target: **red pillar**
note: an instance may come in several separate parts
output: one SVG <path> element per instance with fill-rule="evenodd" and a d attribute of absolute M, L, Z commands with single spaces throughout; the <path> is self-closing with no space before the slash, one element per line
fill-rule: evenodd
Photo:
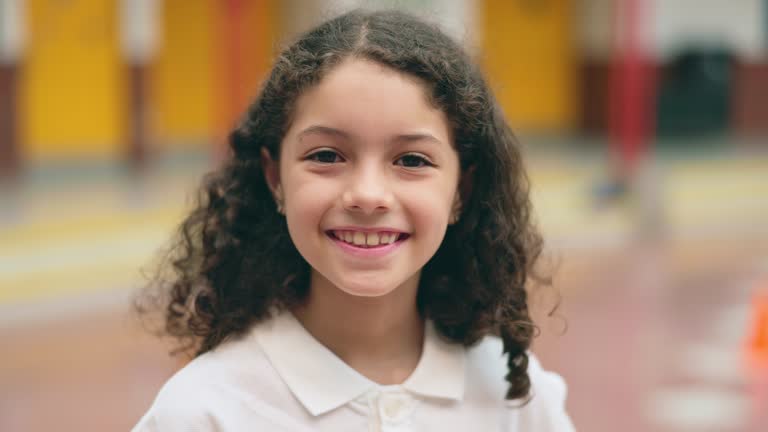
<path fill-rule="evenodd" d="M 228 154 L 227 136 L 244 114 L 246 109 L 256 96 L 263 79 L 270 69 L 275 32 L 275 8 L 283 3 L 266 0 L 223 0 L 216 2 L 216 31 L 214 32 L 216 52 L 215 71 L 215 100 L 213 116 L 215 120 L 215 137 L 213 149 L 216 162 L 223 160 Z"/>
<path fill-rule="evenodd" d="M 612 67 L 609 110 L 609 136 L 611 148 L 616 160 L 615 170 L 619 181 L 625 182 L 635 177 L 638 161 L 650 152 L 649 141 L 652 139 L 655 83 L 655 70 L 642 44 L 641 29 L 647 28 L 643 20 L 647 13 L 648 0 L 621 0 L 617 2 L 615 22 L 615 33 L 617 40 L 616 53 Z"/>
<path fill-rule="evenodd" d="M 246 16 L 245 11 L 245 5 L 242 0 L 226 0 L 216 4 L 220 7 L 218 27 L 220 31 L 215 33 L 221 36 L 217 37 L 218 67 L 216 75 L 218 79 L 217 91 L 219 103 L 214 105 L 217 112 L 213 115 L 217 119 L 216 126 L 217 130 L 213 150 L 214 161 L 218 163 L 226 158 L 228 150 L 227 138 L 229 131 L 233 128 L 247 103 L 244 98 L 250 95 L 243 91 L 244 74 L 243 49 L 244 28 Z"/>

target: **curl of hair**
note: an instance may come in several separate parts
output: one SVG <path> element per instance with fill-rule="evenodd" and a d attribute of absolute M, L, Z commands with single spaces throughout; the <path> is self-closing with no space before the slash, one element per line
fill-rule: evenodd
<path fill-rule="evenodd" d="M 157 275 L 136 304 L 141 315 L 160 309 L 164 333 L 180 341 L 179 349 L 198 355 L 214 348 L 228 338 L 241 334 L 256 322 L 266 319 L 273 308 L 291 308 L 306 298 L 310 269 L 289 238 L 285 219 L 278 213 L 261 168 L 260 155 L 263 148 L 278 160 L 281 140 L 290 125 L 292 110 L 302 92 L 319 82 L 331 68 L 348 58 L 367 59 L 418 79 L 424 86 L 429 101 L 447 114 L 462 169 L 461 185 L 468 185 L 460 220 L 449 227 L 440 248 L 423 269 L 416 301 L 421 315 L 432 320 L 440 334 L 449 341 L 469 346 L 489 334 L 499 335 L 508 358 L 508 399 L 528 398 L 530 390 L 527 351 L 537 330 L 528 311 L 526 284 L 530 279 L 546 282 L 532 273 L 542 249 L 542 240 L 531 221 L 529 187 L 516 140 L 478 69 L 460 47 L 436 27 L 401 12 L 385 11 L 372 12 L 356 11 L 337 17 L 303 35 L 280 54 L 260 93 L 229 138 L 231 156 L 223 167 L 204 178 L 196 208 L 184 220 L 168 256 L 172 275 Z"/>

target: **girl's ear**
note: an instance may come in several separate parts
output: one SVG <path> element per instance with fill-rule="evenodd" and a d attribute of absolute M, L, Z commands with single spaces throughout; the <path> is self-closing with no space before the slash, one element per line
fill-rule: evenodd
<path fill-rule="evenodd" d="M 274 161 L 266 147 L 261 147 L 261 161 L 262 169 L 264 173 L 265 179 L 270 190 L 277 201 L 281 201 L 283 199 L 282 194 L 282 189 L 280 184 L 279 161 Z"/>

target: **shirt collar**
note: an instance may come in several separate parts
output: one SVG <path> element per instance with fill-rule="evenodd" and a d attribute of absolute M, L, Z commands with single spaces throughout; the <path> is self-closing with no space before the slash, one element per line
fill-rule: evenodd
<path fill-rule="evenodd" d="M 267 322 L 258 324 L 254 329 L 255 337 L 270 362 L 294 395 L 312 415 L 316 416 L 330 411 L 348 403 L 369 391 L 382 387 L 354 370 L 309 334 L 290 312 L 281 312 Z M 465 366 L 465 350 L 463 346 L 449 343 L 441 339 L 431 322 L 427 322 L 422 356 L 415 370 L 401 386 L 409 391 L 427 397 L 461 400 L 464 392 Z"/>

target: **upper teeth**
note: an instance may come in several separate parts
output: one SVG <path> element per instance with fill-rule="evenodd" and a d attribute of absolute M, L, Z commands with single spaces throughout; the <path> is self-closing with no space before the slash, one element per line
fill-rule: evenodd
<path fill-rule="evenodd" d="M 368 233 L 357 231 L 333 231 L 335 237 L 345 242 L 353 244 L 357 246 L 377 246 L 383 244 L 393 244 L 397 239 L 399 234 L 392 232 L 382 232 L 376 233 L 374 232 Z"/>

